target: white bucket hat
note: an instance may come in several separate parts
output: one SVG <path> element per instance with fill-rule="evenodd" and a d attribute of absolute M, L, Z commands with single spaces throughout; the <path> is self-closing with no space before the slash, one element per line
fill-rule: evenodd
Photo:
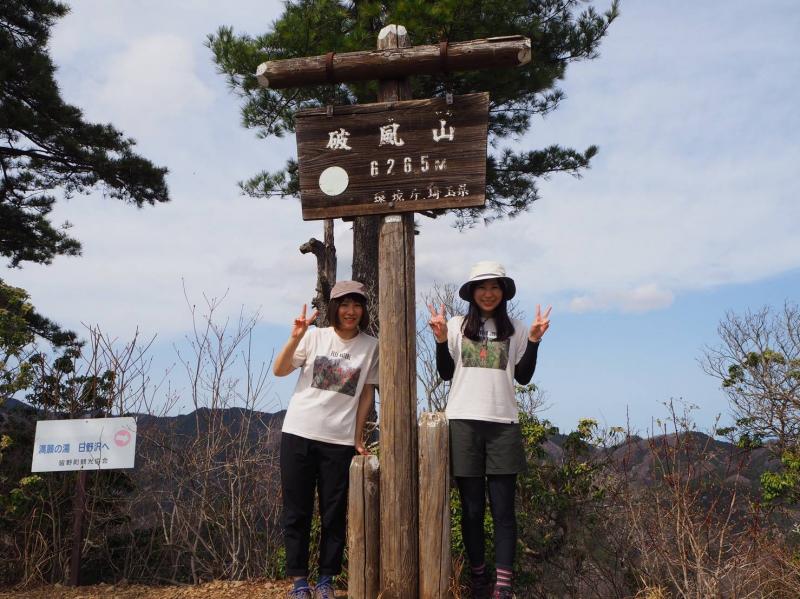
<path fill-rule="evenodd" d="M 507 276 L 505 268 L 498 262 L 492 261 L 481 261 L 472 266 L 470 271 L 469 280 L 462 285 L 459 290 L 459 296 L 466 301 L 470 301 L 470 285 L 474 282 L 491 279 L 501 279 L 505 286 L 503 297 L 506 301 L 515 297 L 516 287 L 513 279 Z"/>

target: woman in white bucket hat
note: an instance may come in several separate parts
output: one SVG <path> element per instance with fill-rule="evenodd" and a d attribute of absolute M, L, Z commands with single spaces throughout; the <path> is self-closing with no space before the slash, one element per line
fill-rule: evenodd
<path fill-rule="evenodd" d="M 446 320 L 444 306 L 438 311 L 432 305 L 429 324 L 437 342 L 437 369 L 443 380 L 452 380 L 446 410 L 449 423 L 451 472 L 458 486 L 462 504 L 462 534 L 470 565 L 473 598 L 488 598 L 490 585 L 485 562 L 484 516 L 486 491 L 488 487 L 495 534 L 496 580 L 492 597 L 501 599 L 513 597 L 512 582 L 517 533 L 515 498 L 517 476 L 526 466 L 513 381 L 526 385 L 534 374 L 540 340 L 549 327 L 550 306 L 544 312 L 537 306 L 535 320 L 530 326 L 509 317 L 506 303 L 516 295 L 516 284 L 499 262 L 482 261 L 472 266 L 468 280 L 459 288 L 459 296 L 469 304 L 467 315 Z"/>

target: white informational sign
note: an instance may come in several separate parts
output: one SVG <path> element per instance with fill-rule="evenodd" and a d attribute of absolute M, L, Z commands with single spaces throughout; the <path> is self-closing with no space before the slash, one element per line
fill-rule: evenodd
<path fill-rule="evenodd" d="M 36 431 L 33 451 L 32 472 L 114 469 L 134 468 L 136 437 L 136 420 L 132 417 L 112 418 L 37 421 Z"/>

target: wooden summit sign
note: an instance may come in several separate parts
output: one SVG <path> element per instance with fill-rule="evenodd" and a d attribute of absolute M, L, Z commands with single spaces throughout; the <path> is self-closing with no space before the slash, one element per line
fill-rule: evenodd
<path fill-rule="evenodd" d="M 454 97 L 450 104 L 443 98 L 341 106 L 322 108 L 300 111 L 296 116 L 296 135 L 298 150 L 300 193 L 303 220 L 307 220 L 482 206 L 485 202 L 485 176 L 489 94 L 484 92 Z"/>

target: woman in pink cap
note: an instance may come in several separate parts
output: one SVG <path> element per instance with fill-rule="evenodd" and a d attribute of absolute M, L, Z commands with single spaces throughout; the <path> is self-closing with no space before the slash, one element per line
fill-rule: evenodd
<path fill-rule="evenodd" d="M 490 596 L 490 584 L 485 562 L 484 518 L 486 490 L 488 489 L 495 534 L 496 580 L 492 597 L 501 599 L 513 597 L 512 582 L 517 536 L 515 498 L 517 474 L 525 470 L 526 463 L 518 415 L 514 381 L 527 385 L 533 376 L 540 342 L 549 325 L 550 307 L 543 313 L 538 305 L 535 319 L 531 326 L 509 317 L 506 303 L 515 296 L 516 286 L 500 263 L 483 260 L 472 267 L 469 278 L 460 288 L 459 296 L 468 303 L 468 314 L 446 320 L 444 306 L 438 312 L 432 305 L 429 324 L 437 341 L 436 362 L 440 377 L 451 382 L 446 413 L 449 422 L 451 471 L 459 490 L 462 506 L 462 535 L 470 564 L 472 597 L 484 599 Z"/>
<path fill-rule="evenodd" d="M 283 521 L 287 575 L 294 577 L 294 587 L 287 595 L 295 599 L 334 598 L 333 577 L 340 572 L 345 543 L 347 498 L 350 462 L 356 453 L 368 454 L 363 442 L 363 430 L 374 399 L 374 389 L 378 382 L 378 341 L 364 332 L 369 322 L 365 288 L 360 282 L 340 280 L 332 289 L 327 313 L 330 327 L 308 329 L 318 315 L 316 311 L 306 319 L 306 304 L 295 321 L 289 339 L 275 360 L 273 368 L 275 376 L 285 376 L 300 367 L 300 375 L 285 416 L 281 437 L 280 460 L 283 497 Z M 308 581 L 309 544 L 315 494 L 318 494 L 321 525 L 319 579 L 313 590 Z"/>

